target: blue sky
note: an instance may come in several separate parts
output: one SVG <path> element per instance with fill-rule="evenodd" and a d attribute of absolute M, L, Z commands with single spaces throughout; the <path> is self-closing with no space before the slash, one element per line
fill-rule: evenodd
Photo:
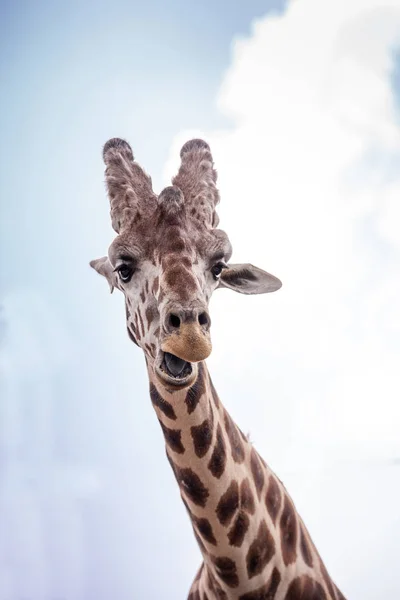
<path fill-rule="evenodd" d="M 212 301 L 214 349 L 209 368 L 230 411 L 288 487 L 332 573 L 349 598 L 398 597 L 395 542 L 399 532 L 400 489 L 396 461 L 400 453 L 399 375 L 398 202 L 398 55 L 400 24 L 398 0 L 341 0 L 324 9 L 314 0 L 299 0 L 288 8 L 279 2 L 111 2 L 2 2 L 0 18 L 0 143 L 0 442 L 2 471 L 0 503 L 0 591 L 1 600 L 65 600 L 153 598 L 183 599 L 201 559 L 164 453 L 163 440 L 149 401 L 143 357 L 125 335 L 122 298 L 108 293 L 107 285 L 88 267 L 89 260 L 104 255 L 113 238 L 103 180 L 102 145 L 110 136 L 126 137 L 159 190 L 174 171 L 180 145 L 193 132 L 204 134 L 211 143 L 221 181 L 221 225 L 230 234 L 238 261 L 249 261 L 281 277 L 285 287 L 269 300 L 221 294 Z M 249 327 L 236 331 L 231 326 L 232 314 L 246 314 Z M 386 498 L 383 521 L 370 520 L 383 494 Z"/>
<path fill-rule="evenodd" d="M 228 121 L 217 112 L 214 99 L 223 72 L 229 64 L 232 37 L 248 32 L 252 18 L 265 13 L 274 4 L 256 1 L 243 3 L 205 2 L 190 7 L 184 2 L 118 2 L 2 2 L 0 23 L 1 151 L 1 232 L 0 281 L 3 321 L 2 445 L 7 469 L 7 486 L 2 487 L 3 527 L 9 526 L 1 545 L 1 599 L 12 600 L 23 597 L 29 600 L 108 598 L 183 598 L 200 558 L 164 456 L 162 439 L 149 402 L 143 360 L 125 337 L 120 299 L 110 297 L 88 266 L 89 260 L 105 251 L 111 234 L 103 182 L 102 144 L 115 134 L 129 138 L 158 185 L 173 136 L 184 127 L 224 127 Z M 158 547 L 165 548 L 157 558 Z"/>
<path fill-rule="evenodd" d="M 155 181 L 159 180 L 172 137 L 181 128 L 226 125 L 226 120 L 217 112 L 214 99 L 222 73 L 228 67 L 232 37 L 249 31 L 251 19 L 266 12 L 273 3 L 254 2 L 229 4 L 206 2 L 188 9 L 187 3 L 85 2 L 62 3 L 58 2 L 3 2 L 1 25 L 2 52 L 1 59 L 2 109 L 1 118 L 4 197 L 19 197 L 8 212 L 3 226 L 9 230 L 17 220 L 26 252 L 34 245 L 37 250 L 53 249 L 46 260 L 60 264 L 65 248 L 60 246 L 58 228 L 61 219 L 66 240 L 69 236 L 66 225 L 78 217 L 72 208 L 77 200 L 71 196 L 84 193 L 83 186 L 98 184 L 96 189 L 102 191 L 100 177 L 92 183 L 87 175 L 90 169 L 99 168 L 103 141 L 113 135 L 124 135 L 135 141 L 135 150 L 152 170 Z M 8 260 L 1 268 L 8 280 L 10 264 Z M 18 157 L 15 161 L 4 160 L 4 154 Z M 43 269 L 33 277 L 43 277 Z M 18 253 L 24 252 L 18 240 Z M 30 226 L 33 218 L 37 226 Z"/>

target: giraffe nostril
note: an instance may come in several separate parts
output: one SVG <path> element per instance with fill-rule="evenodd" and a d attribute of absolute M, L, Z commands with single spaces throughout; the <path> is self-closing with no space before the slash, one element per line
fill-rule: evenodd
<path fill-rule="evenodd" d="M 210 324 L 210 320 L 208 314 L 205 312 L 201 312 L 198 317 L 198 321 L 201 326 L 206 326 Z"/>
<path fill-rule="evenodd" d="M 169 323 L 173 328 L 178 329 L 180 326 L 181 322 L 180 317 L 172 313 L 169 316 Z"/>

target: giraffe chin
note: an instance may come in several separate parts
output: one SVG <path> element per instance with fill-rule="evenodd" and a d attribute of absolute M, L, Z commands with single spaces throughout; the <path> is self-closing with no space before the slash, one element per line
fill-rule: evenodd
<path fill-rule="evenodd" d="M 180 389 L 192 386 L 197 377 L 198 373 L 197 364 L 183 361 L 174 355 L 166 352 L 160 351 L 154 369 L 157 377 L 163 385 L 173 389 Z"/>

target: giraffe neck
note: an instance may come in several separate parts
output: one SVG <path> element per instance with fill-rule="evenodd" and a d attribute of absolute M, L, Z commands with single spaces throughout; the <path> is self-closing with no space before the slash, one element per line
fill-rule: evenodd
<path fill-rule="evenodd" d="M 204 363 L 200 363 L 197 381 L 189 390 L 168 391 L 156 379 L 149 368 L 150 395 L 165 438 L 167 455 L 180 489 L 181 496 L 189 515 L 204 561 L 193 584 L 189 597 L 194 600 L 213 599 L 236 599 L 240 600 L 304 598 L 295 592 L 305 590 L 307 599 L 324 600 L 340 598 L 316 550 L 283 485 L 275 476 L 231 418 L 219 399 Z"/>

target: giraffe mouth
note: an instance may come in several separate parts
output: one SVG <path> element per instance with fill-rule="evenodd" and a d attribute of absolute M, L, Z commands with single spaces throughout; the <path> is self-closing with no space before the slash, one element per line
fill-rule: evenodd
<path fill-rule="evenodd" d="M 170 353 L 161 351 L 156 366 L 156 373 L 161 380 L 165 383 L 171 384 L 175 387 L 184 387 L 192 383 L 192 380 L 195 378 L 197 369 L 195 364 L 186 361 Z"/>

